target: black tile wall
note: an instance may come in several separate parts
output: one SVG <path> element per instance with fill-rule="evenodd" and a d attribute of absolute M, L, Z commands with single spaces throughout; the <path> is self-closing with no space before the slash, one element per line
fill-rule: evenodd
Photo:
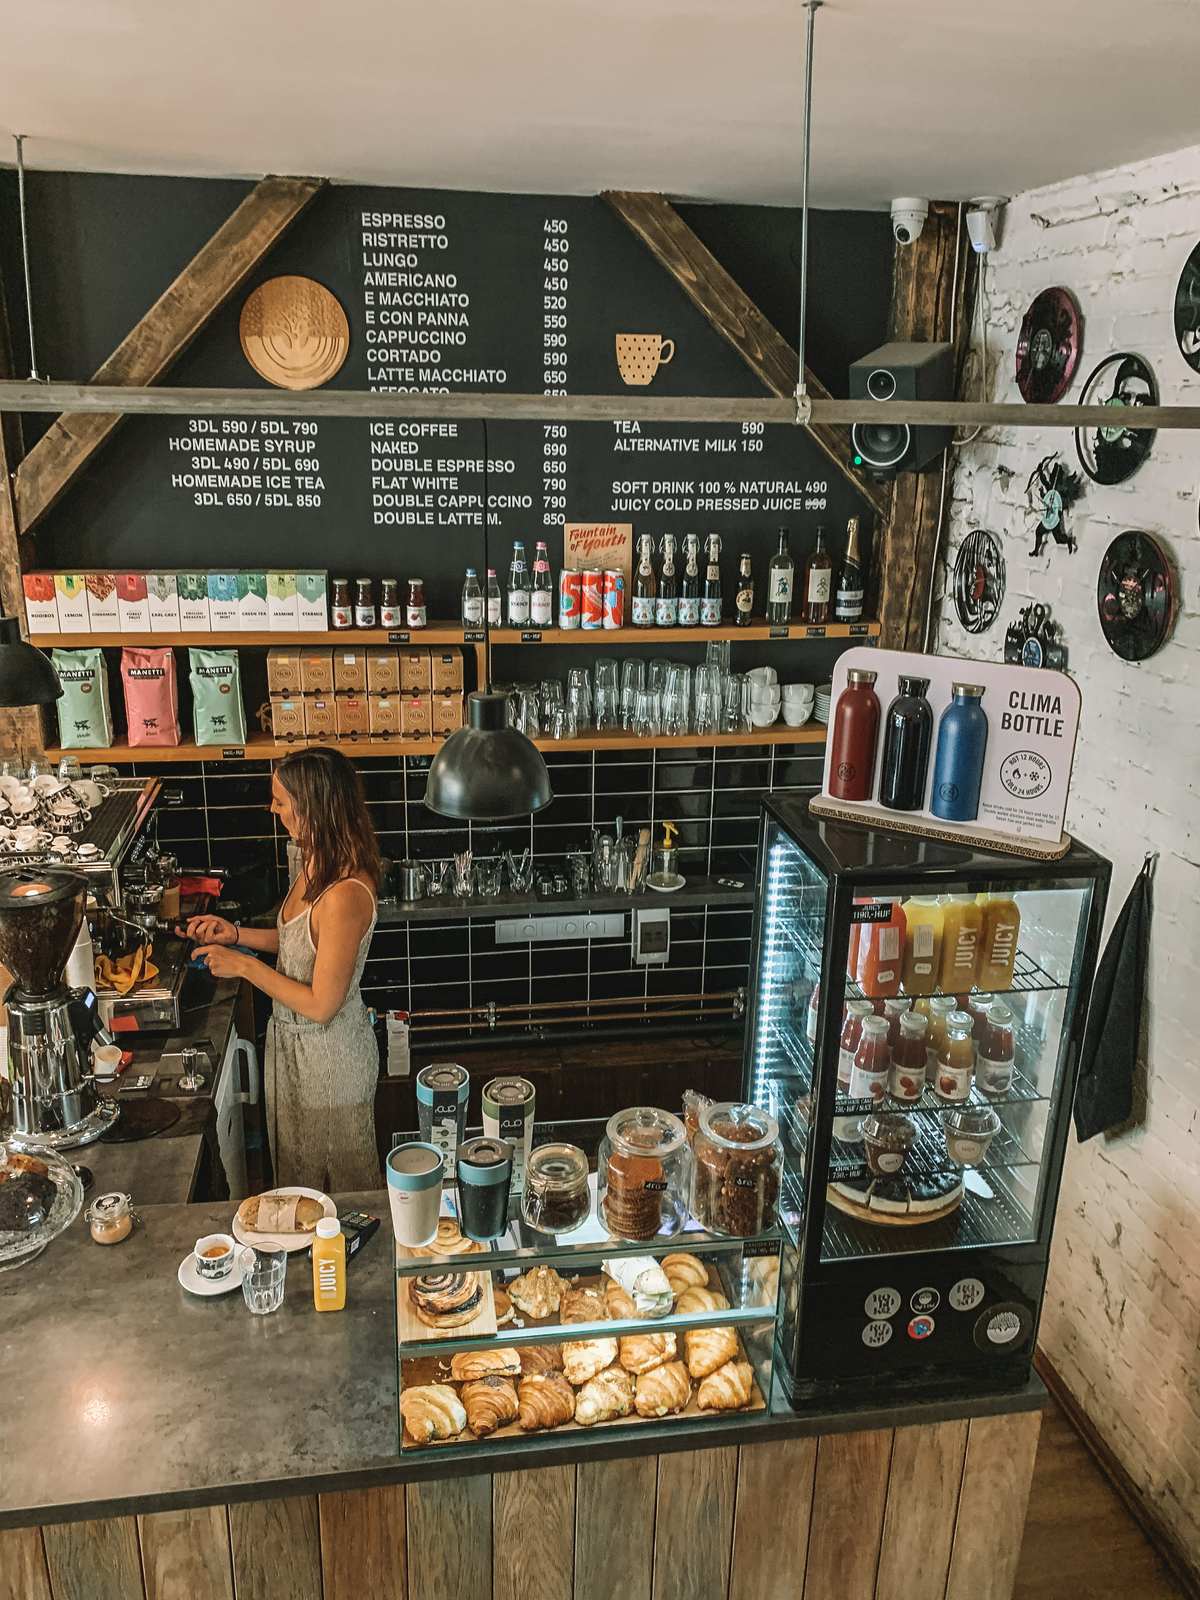
<path fill-rule="evenodd" d="M 530 847 L 537 859 L 560 862 L 567 852 L 588 847 L 593 826 L 610 832 L 619 816 L 628 830 L 672 820 L 678 824 L 682 871 L 708 875 L 728 871 L 751 878 L 761 795 L 772 790 L 815 787 L 820 781 L 821 752 L 798 747 L 675 748 L 650 752 L 549 752 L 547 759 L 555 798 L 544 812 L 522 822 L 485 827 L 438 817 L 423 804 L 429 760 L 364 757 L 356 763 L 385 857 L 442 860 L 469 847 L 477 857 Z M 533 1000 L 641 999 L 650 996 L 690 996 L 732 990 L 748 982 L 751 910 L 715 907 L 672 914 L 670 958 L 664 967 L 633 967 L 627 925 L 621 939 L 498 946 L 492 920 L 380 925 L 373 940 L 363 979 L 364 997 L 378 1009 L 447 1010 L 488 1003 L 521 1007 Z M 270 768 L 267 763 L 155 767 L 150 762 L 134 770 L 159 776 L 170 801 L 158 809 L 159 836 L 189 869 L 222 866 L 232 874 L 232 889 L 246 906 L 267 911 L 283 893 L 287 879 L 286 837 L 270 813 Z"/>

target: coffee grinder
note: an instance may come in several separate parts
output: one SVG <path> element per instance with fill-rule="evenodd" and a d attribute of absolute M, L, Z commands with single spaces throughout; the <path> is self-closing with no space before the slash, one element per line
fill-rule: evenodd
<path fill-rule="evenodd" d="M 12 1144 L 18 1147 L 72 1148 L 97 1140 L 118 1118 L 118 1103 L 97 1098 L 90 1062 L 92 1040 L 112 1041 L 99 1019 L 91 988 L 68 988 L 62 975 L 85 916 L 87 885 L 82 877 L 63 871 L 38 872 L 32 869 L 0 876 L 0 959 L 15 979 L 7 997 L 12 1099 Z"/>

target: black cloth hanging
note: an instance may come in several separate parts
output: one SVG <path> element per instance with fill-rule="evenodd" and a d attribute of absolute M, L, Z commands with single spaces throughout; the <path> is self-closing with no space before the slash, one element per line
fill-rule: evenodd
<path fill-rule="evenodd" d="M 1119 914 L 1097 966 L 1081 1053 L 1080 1071 L 1073 1112 L 1077 1137 L 1081 1143 L 1130 1119 L 1133 1109 L 1133 1089 L 1146 985 L 1154 855 L 1148 855 Z"/>

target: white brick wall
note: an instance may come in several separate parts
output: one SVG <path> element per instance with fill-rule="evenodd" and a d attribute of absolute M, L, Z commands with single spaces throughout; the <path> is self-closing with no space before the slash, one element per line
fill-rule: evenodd
<path fill-rule="evenodd" d="M 1200 433 L 1159 433 L 1148 461 L 1122 486 L 1088 485 L 1072 516 L 1079 547 L 1074 557 L 1052 543 L 1036 563 L 1030 557 L 1033 523 L 1024 506 L 1025 483 L 1038 458 L 1056 448 L 1072 469 L 1079 468 L 1070 431 L 987 430 L 959 454 L 948 521 L 948 562 L 967 529 L 991 529 L 1006 550 L 1008 589 L 1000 620 L 982 637 L 964 636 L 949 602 L 940 606 L 938 648 L 946 653 L 1000 659 L 1006 625 L 1029 600 L 1048 602 L 1064 631 L 1070 666 L 1082 689 L 1083 711 L 1069 814 L 1070 829 L 1113 861 L 1110 924 L 1148 850 L 1159 852 L 1151 942 L 1145 1119 L 1131 1132 L 1078 1146 L 1071 1135 L 1042 1334 L 1044 1348 L 1149 1502 L 1200 1568 L 1200 801 L 1200 537 L 1198 533 Z M 1084 314 L 1084 353 L 1067 399 L 1077 400 L 1087 374 L 1108 352 L 1132 348 L 1152 363 L 1163 403 L 1200 405 L 1200 378 L 1185 364 L 1174 339 L 1172 305 L 1180 269 L 1200 235 L 1200 152 L 1197 148 L 1025 194 L 1010 204 L 989 272 L 991 397 L 1019 402 L 1014 373 L 1015 341 L 1025 308 L 1039 289 L 1059 283 L 1073 290 Z M 1143 665 L 1127 665 L 1110 652 L 1098 628 L 1095 593 L 1098 562 L 1111 537 L 1126 527 L 1154 532 L 1172 550 L 1180 580 L 1181 610 L 1171 643 Z M 966 395 L 978 396 L 978 364 L 968 373 Z"/>

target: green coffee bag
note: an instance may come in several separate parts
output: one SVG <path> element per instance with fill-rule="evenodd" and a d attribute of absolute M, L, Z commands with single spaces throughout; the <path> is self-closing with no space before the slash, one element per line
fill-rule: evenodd
<path fill-rule="evenodd" d="M 236 650 L 190 648 L 189 653 L 190 681 L 193 694 L 195 741 L 198 745 L 245 746 L 246 728 L 240 681 L 239 657 Z"/>
<path fill-rule="evenodd" d="M 55 649 L 51 652 L 52 662 L 62 684 L 63 693 L 57 704 L 60 746 L 64 748 L 106 748 L 112 746 L 113 736 L 106 665 L 101 648 Z"/>

